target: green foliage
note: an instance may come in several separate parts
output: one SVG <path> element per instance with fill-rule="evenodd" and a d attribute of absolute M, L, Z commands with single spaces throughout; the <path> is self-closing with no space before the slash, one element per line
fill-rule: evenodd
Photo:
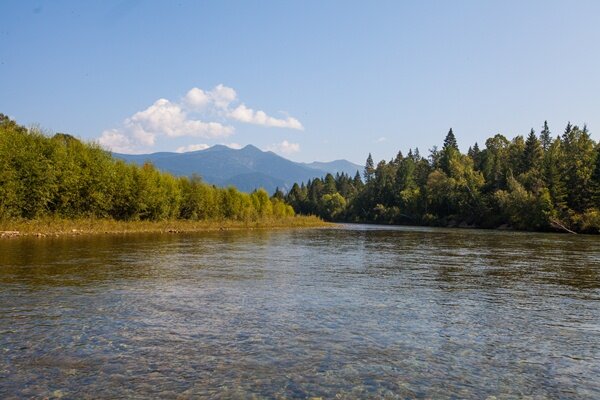
<path fill-rule="evenodd" d="M 551 133 L 549 129 L 547 121 L 544 121 L 544 124 L 541 132 L 540 133 L 540 141 L 543 151 L 547 151 L 550 146 L 552 142 Z"/>
<path fill-rule="evenodd" d="M 567 191 L 567 203 L 570 208 L 580 213 L 593 206 L 598 207 L 598 204 L 593 204 L 592 200 L 593 194 L 593 188 L 592 176 L 594 172 L 596 154 L 595 147 L 596 145 L 586 131 L 581 130 L 576 126 L 572 126 L 563 136 L 563 168 L 562 173 Z"/>
<path fill-rule="evenodd" d="M 538 195 L 528 191 L 513 177 L 509 177 L 507 190 L 499 190 L 494 195 L 505 217 L 514 228 L 526 230 L 537 230 L 547 228 L 550 224 L 550 219 L 552 212 L 552 203 L 549 193 L 547 189 L 542 190 Z"/>
<path fill-rule="evenodd" d="M 337 192 L 333 194 L 326 194 L 322 196 L 321 202 L 324 216 L 330 220 L 335 220 L 341 214 L 345 211 L 346 203 L 346 199 Z"/>
<path fill-rule="evenodd" d="M 454 133 L 449 130 L 441 150 L 434 147 L 428 159 L 420 157 L 418 150 L 410 150 L 405 157 L 401 151 L 391 162 L 380 161 L 375 167 L 370 153 L 365 170 L 365 184 L 357 175 L 353 180 L 346 176 L 327 177 L 310 181 L 305 185 L 295 184 L 285 197 L 298 213 L 318 215 L 325 219 L 358 222 L 397 223 L 452 226 L 459 225 L 490 227 L 509 225 L 517 229 L 536 230 L 548 230 L 561 225 L 573 230 L 600 233 L 600 144 L 595 144 L 586 130 L 569 124 L 564 135 L 553 140 L 546 122 L 539 138 L 532 129 L 526 139 L 519 135 L 511 141 L 499 134 L 488 139 L 483 150 L 475 143 L 466 155 L 460 153 Z"/>
<path fill-rule="evenodd" d="M 444 149 L 445 150 L 451 148 L 452 148 L 458 151 L 458 146 L 456 138 L 453 132 L 452 128 L 450 128 L 448 133 L 444 140 L 443 150 Z"/>
<path fill-rule="evenodd" d="M 487 191 L 491 192 L 495 190 L 506 188 L 506 176 L 510 167 L 509 160 L 509 145 L 510 143 L 507 138 L 500 134 L 498 134 L 493 137 L 486 140 L 486 148 L 483 152 L 482 170 L 484 175 Z"/>
<path fill-rule="evenodd" d="M 69 135 L 60 133 L 50 137 L 35 129 L 25 129 L 0 113 L 0 219 L 22 218 L 35 219 L 46 217 L 74 218 L 108 218 L 131 221 L 141 220 L 154 221 L 179 219 L 194 220 L 223 219 L 242 221 L 256 221 L 294 216 L 294 209 L 282 200 L 283 194 L 272 198 L 262 189 L 250 194 L 240 192 L 233 187 L 222 189 L 203 183 L 200 177 L 178 178 L 160 171 L 149 163 L 140 167 L 115 160 L 110 154 L 95 144 L 85 143 Z"/>
<path fill-rule="evenodd" d="M 566 161 L 563 154 L 564 151 L 560 137 L 557 137 L 551 144 L 547 151 L 545 152 L 543 162 L 543 176 L 546 186 L 548 189 L 554 205 L 557 209 L 564 210 L 567 208 L 566 197 L 567 199 L 567 189 L 564 181 L 566 177 L 562 174 L 565 169 L 564 165 Z"/>
<path fill-rule="evenodd" d="M 448 174 L 450 169 L 450 165 L 456 157 L 457 158 L 460 154 L 456 138 L 451 127 L 444 141 L 444 144 L 440 156 L 440 166 L 441 170 Z"/>
<path fill-rule="evenodd" d="M 596 147 L 595 162 L 594 171 L 591 178 L 591 196 L 592 204 L 595 205 L 595 208 L 600 208 L 600 144 L 597 144 Z"/>
<path fill-rule="evenodd" d="M 340 221 L 445 225 L 463 224 L 490 227 L 506 224 L 519 229 L 543 230 L 558 226 L 584 232 L 600 232 L 600 144 L 594 142 L 586 129 L 569 124 L 562 135 L 551 141 L 546 122 L 539 139 L 532 130 L 525 139 L 519 135 L 511 141 L 499 134 L 487 140 L 485 150 L 474 144 L 466 155 L 461 154 L 452 130 L 446 136 L 442 150 L 433 149 L 429 158 L 420 157 L 418 149 L 410 150 L 405 157 L 401 152 L 390 162 L 381 161 L 375 166 L 370 153 L 367 161 L 364 184 L 358 172 L 353 178 L 345 174 L 328 175 L 302 184 L 294 184 L 287 194 L 278 190 L 271 198 L 264 190 L 244 194 L 232 187 L 225 189 L 206 184 L 197 176 L 178 178 L 160 171 L 150 164 L 139 167 L 116 160 L 96 144 L 84 143 L 69 135 L 60 133 L 50 137 L 36 128 L 25 129 L 0 113 L 0 219 L 79 218 L 108 218 L 127 221 L 157 221 L 169 219 L 255 221 L 290 217 L 296 213 L 316 215 L 328 220 Z"/>
<path fill-rule="evenodd" d="M 532 128 L 525 142 L 525 146 L 523 154 L 523 163 L 525 171 L 529 171 L 533 169 L 538 170 L 540 169 L 543 157 L 543 150 L 539 140 L 537 138 L 533 129 Z"/>
<path fill-rule="evenodd" d="M 367 183 L 371 181 L 373 177 L 375 168 L 373 159 L 371 155 L 371 153 L 369 153 L 368 158 L 367 158 L 364 170 L 364 178 Z"/>

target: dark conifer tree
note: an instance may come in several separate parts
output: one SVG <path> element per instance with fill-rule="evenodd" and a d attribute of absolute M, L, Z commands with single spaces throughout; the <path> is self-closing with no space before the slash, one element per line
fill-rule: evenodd
<path fill-rule="evenodd" d="M 482 154 L 477 142 L 476 141 L 474 145 L 473 146 L 469 148 L 467 155 L 473 160 L 473 165 L 475 170 L 481 170 L 481 162 Z"/>
<path fill-rule="evenodd" d="M 540 133 L 540 140 L 543 151 L 546 152 L 550 146 L 552 142 L 551 132 L 550 132 L 547 121 L 544 121 L 544 124 L 541 132 Z"/>
<path fill-rule="evenodd" d="M 358 189 L 362 188 L 363 184 L 359 171 L 357 169 L 355 176 L 353 180 L 353 184 L 356 189 Z"/>
<path fill-rule="evenodd" d="M 453 148 L 458 151 L 458 146 L 456 138 L 453 132 L 452 128 L 450 128 L 448 133 L 444 141 L 443 150 L 445 150 L 448 148 Z"/>
<path fill-rule="evenodd" d="M 397 154 L 394 160 L 394 163 L 397 165 L 402 161 L 404 157 L 402 152 L 400 149 Z"/>
<path fill-rule="evenodd" d="M 569 134 L 573 129 L 573 127 L 569 120 L 565 128 L 564 135 L 563 133 L 563 138 Z"/>
<path fill-rule="evenodd" d="M 332 174 L 328 173 L 324 179 L 324 183 L 323 194 L 333 194 L 337 192 L 336 180 L 333 176 Z"/>
<path fill-rule="evenodd" d="M 371 153 L 369 153 L 366 162 L 364 170 L 364 175 L 365 183 L 368 183 L 373 179 L 375 171 L 375 167 L 373 159 Z"/>
<path fill-rule="evenodd" d="M 413 159 L 415 162 L 419 161 L 421 157 L 420 155 L 419 148 L 417 147 L 415 147 L 414 156 L 413 154 Z"/>
<path fill-rule="evenodd" d="M 543 154 L 543 150 L 538 139 L 537 138 L 533 129 L 532 128 L 525 142 L 525 147 L 523 155 L 523 162 L 524 170 L 527 171 L 534 169 L 539 170 L 542 162 Z"/>
<path fill-rule="evenodd" d="M 441 153 L 440 163 L 440 167 L 446 174 L 450 174 L 450 161 L 459 154 L 459 151 L 457 141 L 452 129 L 451 127 L 444 141 L 444 144 Z"/>

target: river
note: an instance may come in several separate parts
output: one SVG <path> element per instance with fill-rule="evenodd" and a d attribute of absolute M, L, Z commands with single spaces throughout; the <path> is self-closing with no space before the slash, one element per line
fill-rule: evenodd
<path fill-rule="evenodd" d="M 117 235 L 50 238 L 19 238 L 0 241 L 0 398 L 255 398 L 525 398 L 600 398 L 600 238 L 596 236 L 446 229 L 344 225 L 325 229 L 230 231 L 197 234 Z"/>

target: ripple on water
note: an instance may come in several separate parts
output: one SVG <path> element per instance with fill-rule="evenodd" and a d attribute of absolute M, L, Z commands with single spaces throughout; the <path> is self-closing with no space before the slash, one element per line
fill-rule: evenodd
<path fill-rule="evenodd" d="M 339 398 L 521 398 L 600 398 L 600 350 L 600 242 L 597 237 L 462 230 L 360 226 L 347 225 L 334 229 L 231 232 L 165 236 L 158 235 L 32 240 L 26 238 L 0 242 L 0 398 L 36 397 L 95 398 L 99 397 L 222 398 L 306 398 L 310 397 Z"/>

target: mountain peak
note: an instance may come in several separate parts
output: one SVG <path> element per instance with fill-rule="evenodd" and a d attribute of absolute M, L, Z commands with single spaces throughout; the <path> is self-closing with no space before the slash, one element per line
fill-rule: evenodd
<path fill-rule="evenodd" d="M 217 151 L 232 150 L 228 146 L 220 144 L 216 144 L 202 151 Z"/>
<path fill-rule="evenodd" d="M 240 150 L 248 151 L 259 152 L 261 152 L 262 154 L 263 151 L 255 146 L 251 144 L 249 144 L 247 145 Z"/>

